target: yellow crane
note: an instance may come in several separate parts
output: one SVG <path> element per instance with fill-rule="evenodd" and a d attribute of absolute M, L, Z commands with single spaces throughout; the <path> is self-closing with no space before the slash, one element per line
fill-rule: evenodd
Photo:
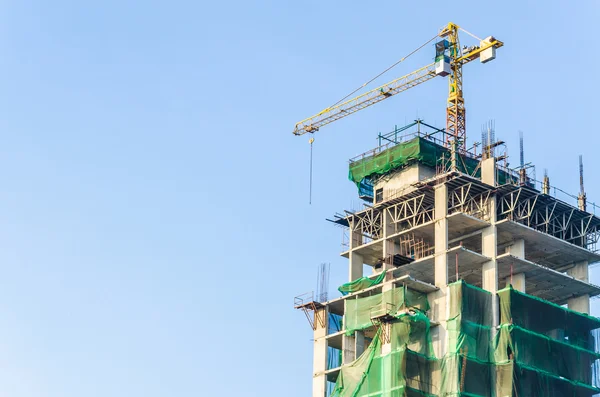
<path fill-rule="evenodd" d="M 437 38 L 441 39 L 435 44 L 436 52 L 435 62 L 425 66 L 408 74 L 353 98 L 334 105 L 323 110 L 315 115 L 296 123 L 293 133 L 297 135 L 316 132 L 321 127 L 425 82 L 437 76 L 448 76 L 449 86 L 449 92 L 447 101 L 446 122 L 447 144 L 454 139 L 458 147 L 466 148 L 466 112 L 463 94 L 462 71 L 462 66 L 478 58 L 484 63 L 495 59 L 495 50 L 503 46 L 502 42 L 490 36 L 482 40 L 453 23 L 448 23 L 430 42 Z M 479 45 L 461 48 L 459 38 L 459 30 L 479 40 Z"/>

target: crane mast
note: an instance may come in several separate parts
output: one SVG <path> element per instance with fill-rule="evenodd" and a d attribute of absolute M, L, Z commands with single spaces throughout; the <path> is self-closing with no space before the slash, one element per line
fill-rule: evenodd
<path fill-rule="evenodd" d="M 480 59 L 482 64 L 495 59 L 495 50 L 503 46 L 503 43 L 490 36 L 485 39 L 480 39 L 453 23 L 448 23 L 437 36 L 443 39 L 435 44 L 436 50 L 435 62 L 349 100 L 334 105 L 323 110 L 315 115 L 296 123 L 293 133 L 297 135 L 316 132 L 323 126 L 333 122 L 432 79 L 437 76 L 448 76 L 448 94 L 446 110 L 446 142 L 448 146 L 454 145 L 462 149 L 466 148 L 466 111 L 463 93 L 463 77 L 462 66 L 476 59 Z M 480 41 L 479 45 L 461 48 L 459 37 L 459 29 Z"/>
<path fill-rule="evenodd" d="M 446 117 L 446 144 L 451 146 L 452 140 L 456 141 L 457 146 L 465 148 L 466 144 L 466 112 L 463 94 L 462 71 L 462 62 L 456 61 L 462 57 L 458 31 L 459 27 L 455 24 L 449 23 L 447 27 L 440 32 L 440 37 L 447 37 L 451 61 L 450 64 L 451 72 L 448 76 L 449 89 L 447 102 Z"/>

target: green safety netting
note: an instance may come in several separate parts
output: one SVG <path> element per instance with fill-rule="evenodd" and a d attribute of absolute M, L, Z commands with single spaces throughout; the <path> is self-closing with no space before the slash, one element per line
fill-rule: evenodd
<path fill-rule="evenodd" d="M 401 288 L 394 288 L 385 292 L 362 298 L 352 299 L 346 300 L 345 330 L 347 335 L 351 335 L 357 330 L 362 330 L 373 326 L 371 318 L 385 313 L 394 316 L 403 310 L 411 308 L 426 311 L 430 308 L 427 299 L 427 295 L 403 287 Z"/>
<path fill-rule="evenodd" d="M 509 287 L 498 292 L 500 308 L 500 327 L 496 336 L 494 356 L 497 376 L 502 382 L 496 381 L 496 395 L 530 395 L 555 397 L 568 396 L 591 396 L 600 392 L 596 387 L 598 379 L 598 369 L 596 363 L 600 356 L 596 351 L 595 340 L 592 331 L 600 327 L 600 319 L 586 315 L 526 294 Z"/>
<path fill-rule="evenodd" d="M 436 143 L 421 137 L 417 137 L 397 144 L 376 154 L 364 157 L 359 160 L 352 161 L 349 166 L 349 178 L 361 189 L 361 182 L 372 180 L 377 176 L 386 174 L 390 172 L 418 162 L 419 163 L 433 168 L 445 161 L 449 161 L 451 155 L 449 149 Z M 474 176 L 478 178 L 481 176 L 478 159 L 458 154 L 456 163 L 458 171 Z M 509 174 L 502 170 L 498 170 L 497 177 L 498 184 L 502 185 L 508 182 L 512 178 Z"/>
<path fill-rule="evenodd" d="M 598 387 L 598 362 L 600 355 L 596 350 L 594 334 L 600 327 L 600 320 L 517 291 L 509 287 L 498 292 L 497 297 L 484 290 L 459 281 L 448 286 L 447 354 L 442 358 L 435 358 L 432 347 L 430 325 L 425 313 L 429 308 L 424 295 L 401 288 L 347 302 L 345 321 L 346 331 L 372 330 L 371 316 L 379 310 L 384 310 L 395 318 L 389 325 L 389 339 L 385 340 L 385 333 L 380 326 L 371 343 L 357 360 L 342 367 L 331 396 L 339 397 L 384 396 L 494 396 L 498 397 L 513 396 L 588 397 L 600 393 Z M 500 325 L 497 329 L 492 326 L 493 305 L 500 305 Z"/>
<path fill-rule="evenodd" d="M 349 179 L 358 185 L 365 178 L 384 174 L 396 169 L 401 168 L 415 162 L 419 162 L 431 167 L 435 167 L 443 156 L 448 158 L 450 151 L 446 148 L 433 142 L 420 137 L 416 137 L 408 141 L 397 144 L 375 155 L 366 157 L 362 159 L 350 163 L 349 170 Z M 477 168 L 478 164 L 477 160 L 461 156 L 458 162 L 458 166 L 461 171 L 472 174 Z"/>
<path fill-rule="evenodd" d="M 450 312 L 449 329 L 451 329 L 449 354 L 441 360 L 435 358 L 432 347 L 429 321 L 424 312 L 430 309 L 425 295 L 401 287 L 370 297 L 355 299 L 352 303 L 346 302 L 345 329 L 356 331 L 372 327 L 371 316 L 382 308 L 389 314 L 400 313 L 389 326 L 391 335 L 386 352 L 382 347 L 382 327 L 379 328 L 372 342 L 363 354 L 354 362 L 341 368 L 332 396 L 338 397 L 383 396 L 439 396 L 455 395 L 472 396 L 485 395 L 485 389 L 490 389 L 491 379 L 489 354 L 492 295 L 487 292 L 462 282 L 449 285 Z M 412 307 L 414 311 L 397 310 Z"/>
<path fill-rule="evenodd" d="M 492 369 L 490 358 L 490 346 L 492 326 L 492 314 L 493 296 L 489 292 L 470 285 L 461 280 L 448 286 L 449 314 L 447 322 L 448 342 L 447 353 L 441 363 L 442 369 L 441 373 L 440 388 L 441 395 L 485 396 L 491 387 Z"/>
<path fill-rule="evenodd" d="M 592 316 L 568 309 L 544 300 L 518 291 L 509 287 L 498 291 L 500 302 L 500 324 L 512 323 L 540 334 L 547 335 L 553 338 L 594 351 L 594 341 L 590 331 L 600 328 L 600 319 Z"/>
<path fill-rule="evenodd" d="M 335 387 L 331 393 L 331 397 L 388 396 L 394 397 L 407 396 L 435 396 L 432 392 L 431 375 L 436 361 L 432 353 L 429 332 L 429 321 L 425 315 L 417 311 L 413 313 L 404 313 L 398 316 L 396 320 L 390 324 L 389 351 L 382 351 L 382 341 L 384 335 L 380 327 L 364 353 L 354 362 L 341 368 Z"/>
<path fill-rule="evenodd" d="M 386 273 L 384 270 L 381 274 L 374 278 L 362 277 L 351 282 L 341 285 L 338 289 L 342 295 L 346 295 L 350 293 L 359 291 L 381 283 L 385 277 Z"/>

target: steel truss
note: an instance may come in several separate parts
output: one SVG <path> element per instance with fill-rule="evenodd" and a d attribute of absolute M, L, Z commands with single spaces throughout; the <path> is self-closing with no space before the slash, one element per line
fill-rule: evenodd
<path fill-rule="evenodd" d="M 490 219 L 490 203 L 489 199 L 491 194 L 490 190 L 482 192 L 478 192 L 472 189 L 473 183 L 467 183 L 449 192 L 448 197 L 448 214 L 450 215 L 454 213 L 464 213 L 486 221 Z"/>
<path fill-rule="evenodd" d="M 434 220 L 434 206 L 430 204 L 425 204 L 425 194 L 421 194 L 421 195 L 411 198 L 385 208 L 389 222 L 394 225 L 394 231 L 397 232 L 410 229 L 428 222 Z"/>
<path fill-rule="evenodd" d="M 497 208 L 498 220 L 506 219 L 514 221 L 574 244 L 594 251 L 600 236 L 600 219 L 589 213 L 581 211 L 574 207 L 538 192 L 531 194 L 531 189 L 523 188 L 518 188 L 498 197 Z"/>
<path fill-rule="evenodd" d="M 376 240 L 382 237 L 382 232 L 383 214 L 379 209 L 373 208 L 368 208 L 370 209 L 355 213 L 348 213 L 348 223 L 352 234 L 357 234 L 361 237 L 359 243 L 363 244 L 373 240 Z"/>
<path fill-rule="evenodd" d="M 358 245 L 383 238 L 384 213 L 386 218 L 386 222 L 394 227 L 394 233 L 404 231 L 434 220 L 434 205 L 426 198 L 426 194 L 424 193 L 413 197 L 409 198 L 384 208 L 371 208 L 355 213 L 347 212 L 346 220 L 351 233 L 350 240 L 354 234 Z"/>

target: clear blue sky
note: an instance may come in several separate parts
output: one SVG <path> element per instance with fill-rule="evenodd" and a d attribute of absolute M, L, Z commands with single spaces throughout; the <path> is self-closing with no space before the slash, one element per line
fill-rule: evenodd
<path fill-rule="evenodd" d="M 375 134 L 419 117 L 443 127 L 446 81 L 437 79 L 319 131 L 315 144 L 313 206 L 308 206 L 308 137 L 292 136 L 293 123 L 326 107 L 434 35 L 439 27 L 451 20 L 480 36 L 494 35 L 506 43 L 493 63 L 465 67 L 468 132 L 476 139 L 484 122 L 495 118 L 497 136 L 507 141 L 513 164 L 518 163 L 518 129 L 525 132 L 526 160 L 549 170 L 552 184 L 577 192 L 577 155 L 584 154 L 588 198 L 600 201 L 597 116 L 599 101 L 597 34 L 600 5 L 597 1 L 561 2 L 430 2 L 375 2 L 271 1 L 267 2 L 121 1 L 2 1 L 0 27 L 0 397 L 310 396 L 312 367 L 311 333 L 303 314 L 292 309 L 293 295 L 315 288 L 318 263 L 332 262 L 331 290 L 346 279 L 346 262 L 339 257 L 341 232 L 324 220 L 335 212 L 358 206 L 355 188 L 347 179 L 347 159 L 375 146 Z M 434 49 L 429 47 L 381 80 L 390 79 L 431 61 Z"/>

